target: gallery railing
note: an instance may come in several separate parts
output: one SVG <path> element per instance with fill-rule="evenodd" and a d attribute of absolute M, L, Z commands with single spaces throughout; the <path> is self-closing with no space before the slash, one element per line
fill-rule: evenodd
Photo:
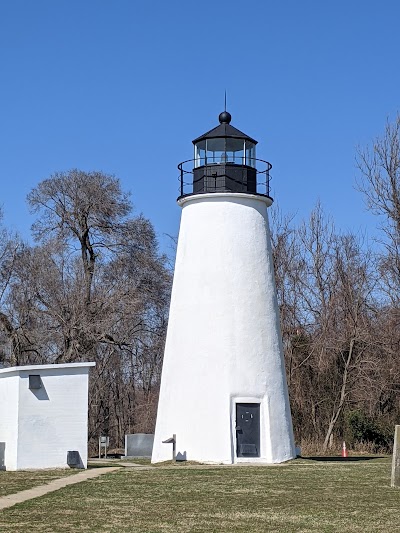
<path fill-rule="evenodd" d="M 180 173 L 178 178 L 180 183 L 179 191 L 181 197 L 194 194 L 210 193 L 215 192 L 242 192 L 270 197 L 270 172 L 272 165 L 268 162 L 264 160 L 253 158 L 251 160 L 247 159 L 245 164 L 238 162 L 238 157 L 234 160 L 230 160 L 226 156 L 217 158 L 216 157 L 198 160 L 192 159 L 181 162 L 178 166 Z"/>

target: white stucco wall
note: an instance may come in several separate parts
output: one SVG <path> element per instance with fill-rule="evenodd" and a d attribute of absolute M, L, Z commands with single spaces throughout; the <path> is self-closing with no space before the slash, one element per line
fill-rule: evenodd
<path fill-rule="evenodd" d="M 67 451 L 78 451 L 82 461 L 81 467 L 87 467 L 87 429 L 88 407 L 88 378 L 89 368 L 95 363 L 73 363 L 56 365 L 36 365 L 0 370 L 0 394 L 3 394 L 5 405 L 13 411 L 13 436 L 9 435 L 6 444 L 6 470 L 22 469 L 67 468 Z M 29 374 L 41 375 L 42 387 L 36 390 L 29 389 Z M 7 382 L 16 380 L 14 387 L 19 393 L 13 397 L 6 395 L 10 387 Z M 4 417 L 0 415 L 0 435 L 7 422 Z"/>
<path fill-rule="evenodd" d="M 4 469 L 7 467 L 11 470 L 15 470 L 17 466 L 17 447 L 18 425 L 19 389 L 19 377 L 17 371 L 4 373 L 0 369 L 0 469 Z"/>
<path fill-rule="evenodd" d="M 261 403 L 261 457 L 244 461 L 280 462 L 295 457 L 290 409 L 287 390 L 272 261 L 267 212 L 268 198 L 243 194 L 214 193 L 187 197 L 180 202 L 183 207 L 170 309 L 152 461 L 157 462 L 171 459 L 171 445 L 161 443 L 173 434 L 177 435 L 177 451 L 190 460 L 209 462 L 228 463 L 239 461 L 236 457 L 235 406 L 239 402 Z"/>

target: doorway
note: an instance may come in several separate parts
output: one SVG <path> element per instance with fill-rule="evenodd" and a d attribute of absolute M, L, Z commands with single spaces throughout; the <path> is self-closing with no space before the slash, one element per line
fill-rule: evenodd
<path fill-rule="evenodd" d="M 260 457 L 260 403 L 236 403 L 236 443 L 237 457 Z"/>

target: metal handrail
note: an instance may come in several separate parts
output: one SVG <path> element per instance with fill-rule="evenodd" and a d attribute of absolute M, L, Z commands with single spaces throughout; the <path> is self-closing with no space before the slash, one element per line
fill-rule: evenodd
<path fill-rule="evenodd" d="M 260 186 L 264 188 L 265 192 L 263 194 L 257 190 L 257 195 L 265 196 L 269 197 L 271 176 L 270 176 L 269 172 L 273 166 L 268 161 L 256 158 L 251 158 L 251 161 L 255 162 L 257 166 L 252 166 L 244 164 L 236 163 L 232 161 L 228 161 L 222 160 L 222 156 L 220 156 L 221 161 L 209 163 L 195 167 L 193 163 L 199 160 L 195 159 L 189 159 L 179 163 L 177 167 L 180 172 L 178 179 L 180 182 L 180 197 L 193 193 L 185 193 L 185 188 L 192 186 L 195 181 L 192 176 L 191 181 L 186 181 L 184 176 L 189 175 L 193 176 L 195 169 L 203 168 L 214 166 L 221 164 L 234 166 L 235 168 L 240 167 L 248 169 L 249 168 L 255 169 L 257 176 L 261 175 L 265 176 L 265 180 L 261 181 L 257 180 L 256 187 Z M 190 163 L 192 163 L 191 168 L 184 168 Z M 240 183 L 233 178 L 230 178 L 235 182 Z M 264 169 L 258 167 L 265 166 Z"/>

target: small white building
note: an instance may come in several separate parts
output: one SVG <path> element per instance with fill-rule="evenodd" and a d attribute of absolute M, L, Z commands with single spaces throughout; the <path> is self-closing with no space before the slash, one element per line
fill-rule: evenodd
<path fill-rule="evenodd" d="M 13 470 L 78 467 L 86 469 L 87 463 L 88 399 L 88 382 L 89 368 L 96 363 L 81 363 L 34 365 L 0 369 L 0 469 Z"/>

